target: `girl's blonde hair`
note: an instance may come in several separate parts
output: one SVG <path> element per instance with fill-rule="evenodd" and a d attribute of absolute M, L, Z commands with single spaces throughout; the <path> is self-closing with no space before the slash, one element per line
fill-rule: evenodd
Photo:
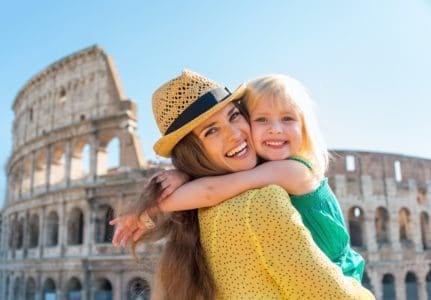
<path fill-rule="evenodd" d="M 319 177 L 323 177 L 328 165 L 329 157 L 327 147 L 318 125 L 314 110 L 314 104 L 305 87 L 298 81 L 286 75 L 268 75 L 251 81 L 247 85 L 247 89 L 242 102 L 248 114 L 254 110 L 259 101 L 273 101 L 279 107 L 286 105 L 291 105 L 301 118 L 302 126 L 303 143 L 297 155 L 309 160 L 312 162 L 314 171 Z"/>

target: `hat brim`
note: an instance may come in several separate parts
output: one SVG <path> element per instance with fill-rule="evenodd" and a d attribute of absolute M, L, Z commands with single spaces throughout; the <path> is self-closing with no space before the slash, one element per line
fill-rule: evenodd
<path fill-rule="evenodd" d="M 161 138 L 154 144 L 153 148 L 156 153 L 157 154 L 163 157 L 167 157 L 167 158 L 171 156 L 171 152 L 177 143 L 194 129 L 200 125 L 208 119 L 215 113 L 220 110 L 233 101 L 237 100 L 242 97 L 245 91 L 246 85 L 242 84 L 226 99 L 218 103 L 205 112 L 201 114 L 197 117 L 180 128 Z"/>

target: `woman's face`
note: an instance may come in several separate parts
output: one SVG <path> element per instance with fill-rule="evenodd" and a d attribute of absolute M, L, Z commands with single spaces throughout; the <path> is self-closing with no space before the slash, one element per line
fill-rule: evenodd
<path fill-rule="evenodd" d="M 234 104 L 231 103 L 212 116 L 202 124 L 194 129 L 193 132 L 201 142 L 205 150 L 208 159 L 214 163 L 216 167 L 229 172 L 236 172 L 244 170 L 248 170 L 256 166 L 257 160 L 255 150 L 251 141 L 250 126 Z"/>

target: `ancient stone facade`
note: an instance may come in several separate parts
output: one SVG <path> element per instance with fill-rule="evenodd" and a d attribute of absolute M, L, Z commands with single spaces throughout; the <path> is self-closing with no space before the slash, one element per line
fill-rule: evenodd
<path fill-rule="evenodd" d="M 5 205 L 1 213 L 0 274 L 0 299 L 117 299 L 144 299 L 148 298 L 154 259 L 160 251 L 161 246 L 154 245 L 141 249 L 144 259 L 137 264 L 127 251 L 116 248 L 111 244 L 113 229 L 108 223 L 114 213 L 128 202 L 137 198 L 142 185 L 151 171 L 145 160 L 136 131 L 136 105 L 125 97 L 112 60 L 101 48 L 94 46 L 73 54 L 54 63 L 32 78 L 19 92 L 13 104 L 15 115 L 13 127 L 13 151 L 7 164 L 8 186 Z M 113 162 L 108 161 L 110 157 L 118 157 Z"/>
<path fill-rule="evenodd" d="M 431 195 L 431 160 L 391 154 L 350 151 L 334 151 L 334 159 L 328 174 L 329 182 L 339 199 L 351 237 L 351 243 L 366 258 L 367 264 L 363 284 L 371 289 L 378 299 L 431 299 L 431 235 L 430 231 Z"/>
<path fill-rule="evenodd" d="M 132 259 L 128 251 L 111 246 L 113 229 L 108 223 L 109 219 L 127 203 L 136 199 L 143 184 L 151 173 L 158 169 L 145 161 L 136 131 L 136 106 L 124 94 L 112 60 L 101 48 L 94 46 L 71 55 L 54 63 L 32 78 L 17 95 L 13 107 L 15 113 L 13 150 L 7 165 L 8 189 L 4 208 L 0 213 L 0 299 L 147 299 L 152 282 L 153 267 L 161 249 L 161 244 L 145 245 L 140 249 L 142 260 L 138 263 Z M 351 243 L 368 260 L 363 283 L 373 291 L 378 299 L 431 299 L 431 238 L 429 217 L 431 206 L 431 160 L 381 153 L 350 151 L 334 151 L 332 164 L 328 173 L 329 182 L 339 199 L 351 236 Z M 111 151 L 117 154 L 118 160 L 113 164 L 108 160 L 114 156 Z"/>

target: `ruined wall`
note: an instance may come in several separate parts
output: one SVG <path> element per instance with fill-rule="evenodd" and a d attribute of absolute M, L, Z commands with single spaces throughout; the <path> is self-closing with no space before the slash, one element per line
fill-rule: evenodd
<path fill-rule="evenodd" d="M 351 235 L 351 244 L 360 251 L 367 261 L 367 271 L 365 281 L 379 299 L 431 299 L 431 270 L 429 266 L 431 262 L 431 231 L 429 219 L 431 212 L 431 160 L 394 154 L 341 150 L 334 150 L 333 159 L 328 174 L 329 181 L 339 200 Z"/>
<path fill-rule="evenodd" d="M 0 299 L 46 299 L 51 297 L 81 299 L 135 299 L 139 295 L 145 299 L 149 295 L 154 263 L 160 252 L 161 244 L 149 245 L 140 249 L 143 256 L 142 262 L 138 265 L 131 257 L 128 251 L 115 248 L 111 242 L 114 228 L 108 223 L 118 211 L 139 197 L 143 185 L 155 169 L 147 166 L 136 131 L 136 105 L 125 96 L 111 58 L 99 46 L 92 46 L 55 62 L 29 80 L 18 93 L 13 105 L 15 116 L 13 127 L 14 146 L 7 165 L 8 183 L 5 205 L 1 213 L 0 250 Z"/>

